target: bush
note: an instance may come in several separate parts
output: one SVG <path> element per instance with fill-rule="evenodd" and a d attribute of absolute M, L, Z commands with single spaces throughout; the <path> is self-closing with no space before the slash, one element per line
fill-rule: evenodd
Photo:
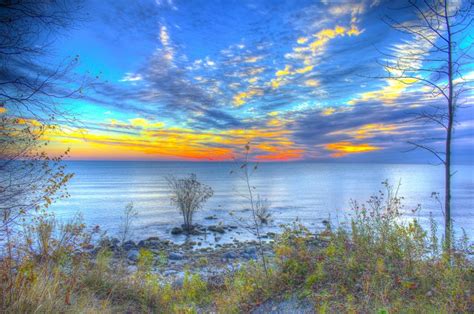
<path fill-rule="evenodd" d="M 198 181 L 195 174 L 191 174 L 188 178 L 178 179 L 173 176 L 166 177 L 171 193 L 171 203 L 176 206 L 182 215 L 184 222 L 184 228 L 188 231 L 193 229 L 192 219 L 195 212 L 200 209 L 207 200 L 213 195 L 213 191 L 211 187 Z"/>
<path fill-rule="evenodd" d="M 472 288 L 474 283 L 473 268 L 465 238 L 456 248 L 451 259 L 434 249 L 440 245 L 435 234 L 428 234 L 415 219 L 410 221 L 402 219 L 401 215 L 403 211 L 402 198 L 397 195 L 397 190 L 384 181 L 385 191 L 371 198 L 366 204 L 353 203 L 353 213 L 352 222 L 349 230 L 340 227 L 331 232 L 331 227 L 314 237 L 307 229 L 297 224 L 288 226 L 278 240 L 276 252 L 279 276 L 282 280 L 279 286 L 286 285 L 288 290 L 304 283 L 303 292 L 313 300 L 318 311 L 337 312 L 373 312 L 377 310 L 388 312 L 423 312 L 464 313 L 473 311 Z M 436 227 L 432 221 L 432 230 L 436 232 Z"/>

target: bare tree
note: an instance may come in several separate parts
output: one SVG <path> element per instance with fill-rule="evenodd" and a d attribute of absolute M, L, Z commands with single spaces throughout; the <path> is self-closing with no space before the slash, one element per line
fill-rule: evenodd
<path fill-rule="evenodd" d="M 183 226 L 185 230 L 190 231 L 193 229 L 193 216 L 196 211 L 200 209 L 209 198 L 213 196 L 213 191 L 211 187 L 198 181 L 195 174 L 191 174 L 188 178 L 179 179 L 173 176 L 168 176 L 166 179 L 171 192 L 171 203 L 176 206 L 183 216 L 184 225 Z"/>
<path fill-rule="evenodd" d="M 447 251 L 451 248 L 452 221 L 451 216 L 451 206 L 452 152 L 453 136 L 457 111 L 463 105 L 461 96 L 471 89 L 466 87 L 467 81 L 462 74 L 462 69 L 473 60 L 470 51 L 472 44 L 465 45 L 472 42 L 472 36 L 469 32 L 470 27 L 473 23 L 472 9 L 473 1 L 425 0 L 408 0 L 408 6 L 401 9 L 410 9 L 416 16 L 415 21 L 402 22 L 393 17 L 386 16 L 384 20 L 389 25 L 396 30 L 409 35 L 416 40 L 415 46 L 409 47 L 400 55 L 383 53 L 387 61 L 382 63 L 388 74 L 385 78 L 395 80 L 404 84 L 418 83 L 424 87 L 430 102 L 426 109 L 418 114 L 415 120 L 433 124 L 443 130 L 443 148 L 436 147 L 435 143 L 439 138 L 428 138 L 421 141 L 412 141 L 413 149 L 422 149 L 432 153 L 445 168 L 445 184 L 444 199 L 445 221 L 445 239 Z"/>
<path fill-rule="evenodd" d="M 245 217 L 236 217 L 239 225 L 256 236 L 258 245 L 259 252 L 266 275 L 268 276 L 268 270 L 266 256 L 265 258 L 264 246 L 262 238 L 261 229 L 263 225 L 268 224 L 271 218 L 271 214 L 269 210 L 269 203 L 266 199 L 262 199 L 256 192 L 256 187 L 251 184 L 251 176 L 258 168 L 258 163 L 252 164 L 249 158 L 250 150 L 250 142 L 245 147 L 245 154 L 242 162 L 237 171 L 232 170 L 231 174 L 236 173 L 240 174 L 245 184 L 245 188 L 246 192 L 243 196 L 249 201 L 251 217 L 249 219 Z M 235 212 L 231 212 L 230 214 L 235 217 Z"/>
<path fill-rule="evenodd" d="M 123 215 L 121 218 L 121 221 L 119 227 L 119 236 L 120 244 L 123 248 L 123 246 L 133 235 L 133 223 L 135 219 L 136 219 L 138 215 L 138 211 L 134 208 L 134 206 L 133 202 L 129 202 L 125 207 Z"/>
<path fill-rule="evenodd" d="M 56 64 L 47 63 L 44 58 L 52 52 L 52 45 L 59 34 L 65 29 L 71 27 L 78 18 L 77 12 L 80 7 L 80 2 L 64 0 L 11 0 L 0 2 L 0 209 L 2 220 L 0 231 L 4 231 L 6 226 L 33 209 L 46 208 L 58 197 L 67 195 L 67 193 L 57 193 L 71 177 L 60 163 L 65 154 L 52 157 L 45 153 L 45 148 L 48 144 L 45 135 L 58 129 L 58 118 L 62 119 L 61 124 L 72 122 L 72 118 L 60 106 L 62 100 L 79 97 L 86 81 L 77 77 L 72 72 L 80 57 L 76 56 L 60 61 Z"/>
<path fill-rule="evenodd" d="M 4 289 L 11 290 L 14 286 L 13 282 L 16 262 L 15 257 L 15 245 L 21 240 L 14 234 L 21 229 L 15 226 L 32 220 L 29 215 L 42 209 L 46 215 L 46 209 L 58 198 L 67 196 L 64 186 L 71 177 L 60 163 L 65 154 L 52 157 L 45 152 L 45 147 L 49 142 L 43 137 L 58 126 L 57 118 L 61 117 L 63 121 L 71 121 L 68 115 L 60 108 L 61 100 L 79 96 L 83 83 L 77 81 L 72 71 L 78 61 L 78 55 L 54 64 L 45 62 L 56 36 L 67 27 L 71 26 L 78 7 L 77 2 L 63 0 L 8 0 L 0 2 L 0 235 L 3 239 L 2 266 L 6 286 L 2 286 L 2 295 L 9 295 Z"/>

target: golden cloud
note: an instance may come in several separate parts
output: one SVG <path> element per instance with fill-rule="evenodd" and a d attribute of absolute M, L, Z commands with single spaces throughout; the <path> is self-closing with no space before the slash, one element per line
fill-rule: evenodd
<path fill-rule="evenodd" d="M 333 157 L 342 157 L 351 154 L 364 153 L 379 150 L 382 148 L 366 143 L 362 143 L 360 144 L 347 141 L 342 141 L 340 142 L 330 143 L 325 145 L 325 149 L 336 152 L 330 155 Z"/>

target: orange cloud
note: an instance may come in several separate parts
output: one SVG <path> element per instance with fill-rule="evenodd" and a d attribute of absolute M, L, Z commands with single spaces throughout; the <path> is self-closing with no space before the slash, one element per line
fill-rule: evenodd
<path fill-rule="evenodd" d="M 400 126 L 393 124 L 373 123 L 369 123 L 371 124 L 366 124 L 358 128 L 353 129 L 341 130 L 329 133 L 332 135 L 341 135 L 341 134 L 350 136 L 356 139 L 372 138 L 378 135 L 400 134 Z"/>
<path fill-rule="evenodd" d="M 51 142 L 50 149 L 51 153 L 64 151 L 68 147 L 72 148 L 70 157 L 77 159 L 128 159 L 132 158 L 141 159 L 192 160 L 231 160 L 235 156 L 239 156 L 244 146 L 249 142 L 254 143 L 254 155 L 270 155 L 274 157 L 262 157 L 269 159 L 293 159 L 298 158 L 302 151 L 296 150 L 295 145 L 289 138 L 291 131 L 284 129 L 285 119 L 276 117 L 279 112 L 273 112 L 266 117 L 266 125 L 262 128 L 221 130 L 198 131 L 181 127 L 167 127 L 163 124 L 153 122 L 139 118 L 126 121 L 111 120 L 104 124 L 106 131 L 77 129 L 73 130 L 50 130 L 44 135 L 44 139 Z M 125 128 L 131 131 L 126 133 L 119 132 Z M 282 151 L 286 154 L 278 153 Z"/>
<path fill-rule="evenodd" d="M 351 154 L 362 153 L 379 150 L 382 148 L 374 146 L 367 143 L 363 143 L 359 144 L 346 141 L 331 143 L 325 145 L 325 149 L 336 152 L 330 155 L 333 157 L 340 157 L 345 156 Z"/>
<path fill-rule="evenodd" d="M 304 151 L 300 149 L 294 149 L 290 150 L 285 150 L 273 153 L 262 155 L 258 155 L 255 157 L 257 160 L 264 161 L 271 161 L 292 160 L 296 160 L 301 159 L 302 155 L 303 155 Z"/>

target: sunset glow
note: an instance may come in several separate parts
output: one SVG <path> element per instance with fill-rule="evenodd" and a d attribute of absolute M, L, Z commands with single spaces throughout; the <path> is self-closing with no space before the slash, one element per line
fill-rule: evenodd
<path fill-rule="evenodd" d="M 79 98 L 66 100 L 61 106 L 81 123 L 75 124 L 58 117 L 59 128 L 47 131 L 44 138 L 50 141 L 49 150 L 57 154 L 70 147 L 70 159 L 122 159 L 219 161 L 237 158 L 242 155 L 244 145 L 250 142 L 252 158 L 261 161 L 321 160 L 346 160 L 383 161 L 389 156 L 394 160 L 417 161 L 427 159 L 416 152 L 406 154 L 408 141 L 416 141 L 419 137 L 433 138 L 433 145 L 438 146 L 439 128 L 428 128 L 411 117 L 440 100 L 439 95 L 426 93 L 419 79 L 394 80 L 387 77 L 398 73 L 383 66 L 394 63 L 385 53 L 402 58 L 421 52 L 428 60 L 430 47 L 417 44 L 417 39 L 393 30 L 380 17 L 390 12 L 389 2 L 362 0 L 355 2 L 326 1 L 246 2 L 145 1 L 130 7 L 125 1 L 104 2 L 86 1 L 84 9 L 88 16 L 81 26 L 58 38 L 52 48 L 57 60 L 79 59 L 74 75 L 88 79 Z M 472 153 L 472 108 L 458 117 L 455 149 L 461 161 Z M 463 68 L 466 85 L 472 83 L 474 67 L 472 63 Z M 402 10 L 396 14 L 403 21 L 410 21 L 415 17 Z M 0 107 L 0 114 L 15 113 L 15 108 Z M 465 104 L 473 99 L 472 90 L 464 95 Z M 425 60 L 412 60 L 414 67 L 419 67 Z M 427 74 L 420 72 L 417 77 L 423 79 Z"/>

